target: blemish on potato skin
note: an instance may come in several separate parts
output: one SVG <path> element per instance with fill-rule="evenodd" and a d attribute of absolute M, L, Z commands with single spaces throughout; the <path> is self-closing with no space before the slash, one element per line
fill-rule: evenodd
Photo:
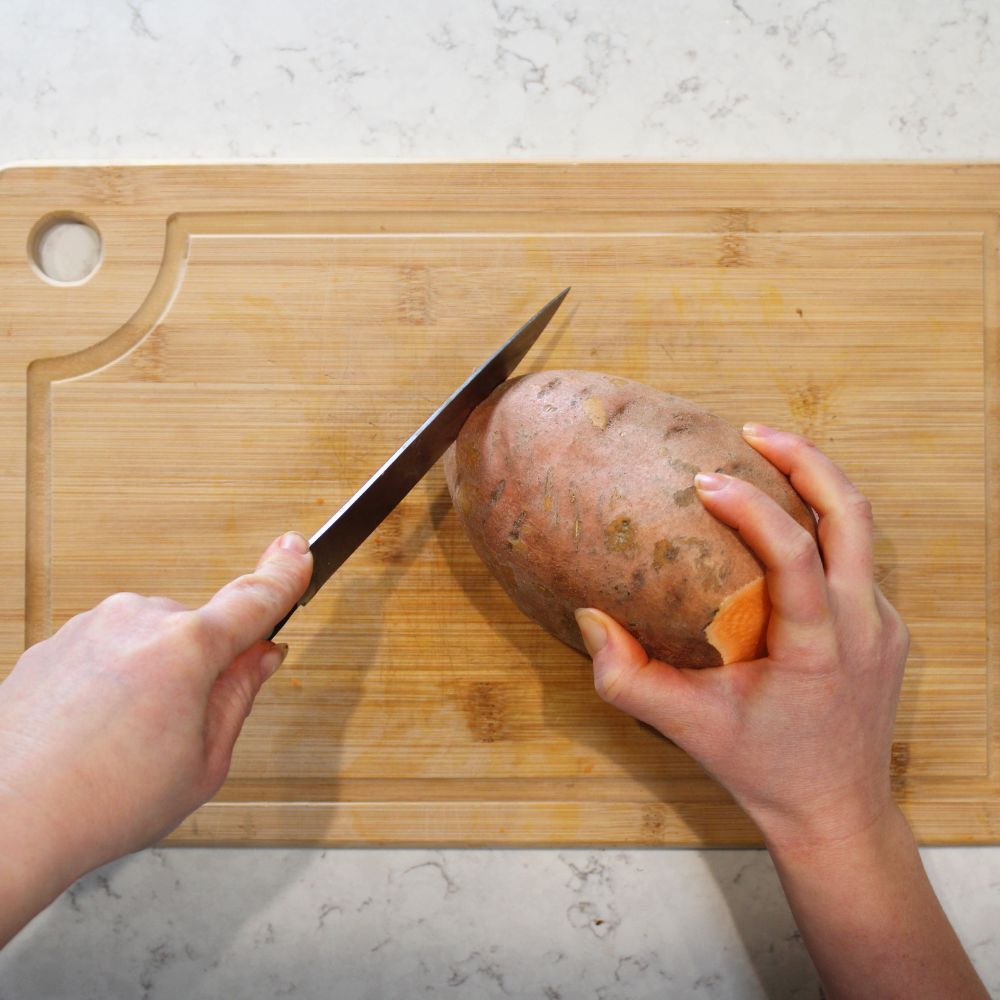
<path fill-rule="evenodd" d="M 726 463 L 715 470 L 717 472 L 745 479 L 752 479 L 756 473 L 756 469 L 744 462 L 737 460 Z"/>
<path fill-rule="evenodd" d="M 560 377 L 555 377 L 543 386 L 538 392 L 536 398 L 541 398 L 554 390 L 562 381 Z"/>
<path fill-rule="evenodd" d="M 522 511 L 518 516 L 515 521 L 508 536 L 507 543 L 509 549 L 522 549 L 526 546 L 521 534 L 521 529 L 527 515 L 527 511 Z"/>
<path fill-rule="evenodd" d="M 679 548 L 667 539 L 661 539 L 654 544 L 652 565 L 655 571 L 661 569 L 666 563 L 676 561 L 680 552 Z"/>
<path fill-rule="evenodd" d="M 621 418 L 629 408 L 630 403 L 626 402 L 619 406 L 607 416 L 605 430 Z"/>
<path fill-rule="evenodd" d="M 583 403 L 583 408 L 588 417 L 593 425 L 603 431 L 607 425 L 608 421 L 606 410 L 603 402 L 600 398 L 591 396 L 586 399 Z"/>
<path fill-rule="evenodd" d="M 664 437 L 669 438 L 677 434 L 688 432 L 691 428 L 691 424 L 689 418 L 682 416 L 676 418 L 670 426 L 664 430 Z"/>
<path fill-rule="evenodd" d="M 687 488 L 679 490 L 673 493 L 672 498 L 675 504 L 679 507 L 683 508 L 689 506 L 694 500 L 696 493 L 696 488 L 692 486 Z"/>
<path fill-rule="evenodd" d="M 732 571 L 732 565 L 728 562 L 720 565 L 712 561 L 712 548 L 706 540 L 693 536 L 683 536 L 676 539 L 675 543 L 678 548 L 686 547 L 695 551 L 694 568 L 701 584 L 706 590 L 721 590 Z"/>
<path fill-rule="evenodd" d="M 605 546 L 608 551 L 629 554 L 635 553 L 638 545 L 637 530 L 630 517 L 623 516 L 615 519 L 608 524 L 605 530 Z"/>
<path fill-rule="evenodd" d="M 676 458 L 669 460 L 668 464 L 671 468 L 686 475 L 695 475 L 700 471 L 699 467 L 691 463 Z"/>
<path fill-rule="evenodd" d="M 575 488 L 571 484 L 568 488 L 567 492 L 569 503 L 573 513 L 572 536 L 575 550 L 579 550 L 580 545 L 581 527 L 581 519 L 578 502 L 578 496 Z"/>
<path fill-rule="evenodd" d="M 506 485 L 506 479 L 501 479 L 494 488 L 489 497 L 489 505 L 494 507 L 499 500 L 503 493 Z"/>
<path fill-rule="evenodd" d="M 679 612 L 684 606 L 687 600 L 687 596 L 684 583 L 678 583 L 664 593 L 659 603 L 660 605 L 658 611 L 660 615 L 668 617 Z"/>

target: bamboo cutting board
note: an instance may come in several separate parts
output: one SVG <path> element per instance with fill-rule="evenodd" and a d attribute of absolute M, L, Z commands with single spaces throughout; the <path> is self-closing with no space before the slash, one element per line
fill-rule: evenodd
<path fill-rule="evenodd" d="M 734 423 L 761 420 L 810 435 L 867 493 L 876 508 L 878 580 L 913 632 L 893 751 L 895 791 L 924 843 L 1000 841 L 997 717 L 997 340 L 999 167 L 950 165 L 414 165 L 13 168 L 0 173 L 0 639 L 5 670 L 23 649 L 116 589 L 165 594 L 193 605 L 249 566 L 278 531 L 316 529 L 491 350 L 564 285 L 574 291 L 521 370 L 568 366 L 618 373 L 690 398 Z M 175 842 L 371 844 L 751 844 L 758 835 L 730 798 L 678 749 L 595 697 L 588 662 L 521 617 L 479 562 L 458 526 L 438 466 L 284 632 L 291 657 L 257 700 L 223 791 L 174 835 Z M 103 264 L 86 284 L 59 287 L 41 279 L 28 260 L 39 222 L 65 213 L 92 222 L 103 236 Z"/>

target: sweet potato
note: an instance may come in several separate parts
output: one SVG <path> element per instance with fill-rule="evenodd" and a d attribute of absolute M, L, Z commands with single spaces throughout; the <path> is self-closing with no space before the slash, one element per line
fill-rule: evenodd
<path fill-rule="evenodd" d="M 527 375 L 504 383 L 473 413 L 445 457 L 445 471 L 454 505 L 475 549 L 519 608 L 566 644 L 583 651 L 573 609 L 590 606 L 606 611 L 629 629 L 651 655 L 680 666 L 707 667 L 762 655 L 770 609 L 761 565 L 738 535 L 706 512 L 696 493 L 693 476 L 700 471 L 723 472 L 746 479 L 770 495 L 799 523 L 815 534 L 815 518 L 784 475 L 751 448 L 734 428 L 694 404 L 633 381 L 597 373 L 566 370 Z"/>

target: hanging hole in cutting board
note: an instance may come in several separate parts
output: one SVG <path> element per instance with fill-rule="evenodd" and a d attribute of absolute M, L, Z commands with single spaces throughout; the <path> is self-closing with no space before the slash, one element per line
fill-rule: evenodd
<path fill-rule="evenodd" d="M 48 215 L 39 220 L 33 228 L 28 240 L 28 256 L 32 267 L 41 278 L 49 283 L 62 286 L 83 284 L 91 278 L 101 264 L 103 253 L 103 242 L 99 231 L 91 221 L 76 213 L 60 212 Z"/>

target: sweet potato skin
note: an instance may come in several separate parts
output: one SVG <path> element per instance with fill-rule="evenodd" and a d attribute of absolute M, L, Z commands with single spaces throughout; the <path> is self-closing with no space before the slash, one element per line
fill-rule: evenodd
<path fill-rule="evenodd" d="M 699 500 L 693 483 L 695 473 L 717 471 L 744 478 L 768 494 L 801 525 L 815 534 L 815 518 L 784 476 L 747 444 L 733 427 L 692 403 L 633 381 L 593 372 L 563 370 L 531 374 L 507 381 L 473 412 L 444 458 L 447 482 L 457 513 L 476 551 L 521 611 L 573 648 L 584 650 L 573 612 L 578 607 L 596 607 L 612 615 L 636 636 L 650 655 L 684 667 L 719 666 L 722 657 L 703 635 L 723 599 L 763 574 L 761 565 L 732 529 L 710 516 Z"/>

